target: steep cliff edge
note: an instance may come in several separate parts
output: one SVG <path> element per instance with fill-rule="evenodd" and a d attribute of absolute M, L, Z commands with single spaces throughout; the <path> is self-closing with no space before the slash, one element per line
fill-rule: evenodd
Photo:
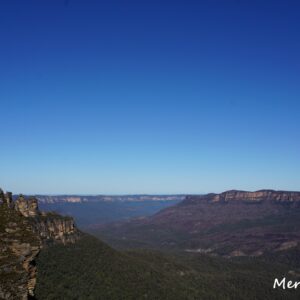
<path fill-rule="evenodd" d="M 204 195 L 197 196 L 199 195 L 193 195 L 187 196 L 185 200 L 181 203 L 182 205 L 189 204 L 194 204 L 198 201 L 217 202 L 242 201 L 251 202 L 260 202 L 265 201 L 263 202 L 285 203 L 289 203 L 300 204 L 300 192 L 281 191 L 269 190 L 261 190 L 253 192 L 244 191 L 236 190 L 232 190 L 217 194 L 212 193 Z"/>
<path fill-rule="evenodd" d="M 38 204 L 35 198 L 26 199 L 21 195 L 14 203 L 11 192 L 4 194 L 0 188 L 0 286 L 0 299 L 34 299 L 34 290 L 36 283 L 36 275 L 35 258 L 43 247 L 50 243 L 59 243 L 66 244 L 73 243 L 80 238 L 80 233 L 75 226 L 73 219 L 69 217 L 64 217 L 57 214 L 40 212 L 38 208 Z"/>

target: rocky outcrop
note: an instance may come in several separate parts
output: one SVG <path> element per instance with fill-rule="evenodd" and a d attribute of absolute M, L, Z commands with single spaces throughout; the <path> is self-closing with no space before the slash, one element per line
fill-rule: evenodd
<path fill-rule="evenodd" d="M 32 197 L 29 199 L 27 201 L 23 195 L 20 195 L 18 199 L 16 201 L 14 206 L 16 211 L 20 212 L 23 216 L 28 217 L 34 217 L 38 215 L 39 214 L 38 205 L 38 200 Z"/>
<path fill-rule="evenodd" d="M 14 204 L 13 203 L 12 194 L 13 193 L 9 192 L 4 193 L 2 189 L 0 189 L 0 203 L 4 204 L 8 207 L 12 208 Z"/>
<path fill-rule="evenodd" d="M 40 212 L 38 208 L 38 201 L 34 198 L 25 199 L 21 194 L 14 203 L 11 193 L 5 193 L 0 189 L 0 282 L 0 299 L 14 299 L 12 300 L 34 298 L 34 290 L 36 283 L 36 269 L 34 261 L 41 249 L 47 245 L 53 243 L 61 243 L 66 244 L 75 242 L 79 239 L 81 234 L 77 229 L 72 218 L 63 216 L 53 213 L 48 213 Z"/>
<path fill-rule="evenodd" d="M 25 275 L 21 276 L 24 278 L 23 284 L 19 285 L 18 287 L 21 292 L 20 297 L 23 299 L 27 299 L 27 295 L 34 296 L 34 290 L 36 283 L 36 268 L 34 264 L 34 260 L 40 250 L 42 246 L 39 240 L 35 241 L 37 243 L 23 243 L 17 240 L 15 240 L 10 244 L 9 248 L 13 254 L 21 260 L 24 271 L 19 271 Z"/>
<path fill-rule="evenodd" d="M 73 243 L 77 241 L 80 236 L 79 232 L 75 226 L 73 218 L 69 217 L 61 217 L 60 215 L 53 213 L 49 213 L 44 215 L 39 216 L 38 220 L 33 227 L 35 232 L 38 233 L 42 240 L 46 243 L 60 242 L 64 244 Z"/>

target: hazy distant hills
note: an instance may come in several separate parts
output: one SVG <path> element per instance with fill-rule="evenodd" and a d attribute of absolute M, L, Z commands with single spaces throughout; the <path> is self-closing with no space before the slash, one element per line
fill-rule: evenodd
<path fill-rule="evenodd" d="M 211 194 L 200 196 L 188 196 L 181 202 L 144 219 L 132 220 L 102 226 L 93 232 L 113 245 L 121 247 L 139 247 L 172 250 L 178 250 L 188 252 L 216 254 L 224 256 L 260 256 L 268 253 L 299 250 L 300 241 L 300 192 L 293 192 L 264 190 L 255 192 L 230 191 L 219 194 Z"/>
<path fill-rule="evenodd" d="M 55 203 L 74 203 L 95 202 L 134 202 L 157 201 L 179 201 L 184 199 L 186 197 L 183 195 L 35 195 L 39 202 L 40 203 L 48 204 Z"/>
<path fill-rule="evenodd" d="M 38 199 L 40 207 L 44 210 L 49 211 L 55 211 L 61 214 L 73 216 L 78 226 L 82 228 L 89 227 L 104 223 L 122 220 L 134 217 L 142 217 L 151 215 L 165 208 L 176 204 L 185 198 L 183 195 L 127 195 L 115 196 L 99 195 L 95 196 L 87 195 L 36 195 L 35 197 Z"/>

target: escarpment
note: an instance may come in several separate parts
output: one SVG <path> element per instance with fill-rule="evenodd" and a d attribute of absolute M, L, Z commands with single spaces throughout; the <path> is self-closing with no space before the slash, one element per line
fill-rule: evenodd
<path fill-rule="evenodd" d="M 186 197 L 182 204 L 193 204 L 199 201 L 216 202 L 228 202 L 235 201 L 252 203 L 259 202 L 265 202 L 280 203 L 285 204 L 292 203 L 296 205 L 300 203 L 300 192 L 281 191 L 269 190 L 261 190 L 253 192 L 244 191 L 236 190 L 231 190 L 218 194 L 212 193 L 204 195 L 191 195 Z"/>
<path fill-rule="evenodd" d="M 231 190 L 218 194 L 214 193 L 203 195 L 189 195 L 181 202 L 176 205 L 167 208 L 149 217 L 108 224 L 98 228 L 96 234 L 114 246 L 126 248 L 143 246 L 150 248 L 171 250 L 175 249 L 181 251 L 196 253 L 207 253 L 224 257 L 247 256 L 255 257 L 288 251 L 297 251 L 300 246 L 300 192 L 265 190 L 253 192 Z"/>
<path fill-rule="evenodd" d="M 53 243 L 62 243 L 64 244 L 73 243 L 80 238 L 80 233 L 76 227 L 72 218 L 63 216 L 53 213 L 46 213 L 39 211 L 37 199 L 33 198 L 26 199 L 21 194 L 16 201 L 13 201 L 12 194 L 8 192 L 4 193 L 0 188 L 0 286 L 0 299 L 34 299 L 34 291 L 36 284 L 36 274 L 37 272 L 34 261 L 41 249 L 47 245 Z"/>

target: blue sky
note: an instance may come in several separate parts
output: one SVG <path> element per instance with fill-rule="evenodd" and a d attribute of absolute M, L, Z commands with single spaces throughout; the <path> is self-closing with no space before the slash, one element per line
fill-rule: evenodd
<path fill-rule="evenodd" d="M 134 193 L 192 193 L 219 192 L 229 189 L 254 190 L 264 188 L 300 190 L 300 16 L 300 5 L 298 1 L 216 1 L 117 1 L 3 0 L 0 5 L 0 99 L 1 109 L 0 186 L 18 193 L 102 193 L 111 194 Z"/>

